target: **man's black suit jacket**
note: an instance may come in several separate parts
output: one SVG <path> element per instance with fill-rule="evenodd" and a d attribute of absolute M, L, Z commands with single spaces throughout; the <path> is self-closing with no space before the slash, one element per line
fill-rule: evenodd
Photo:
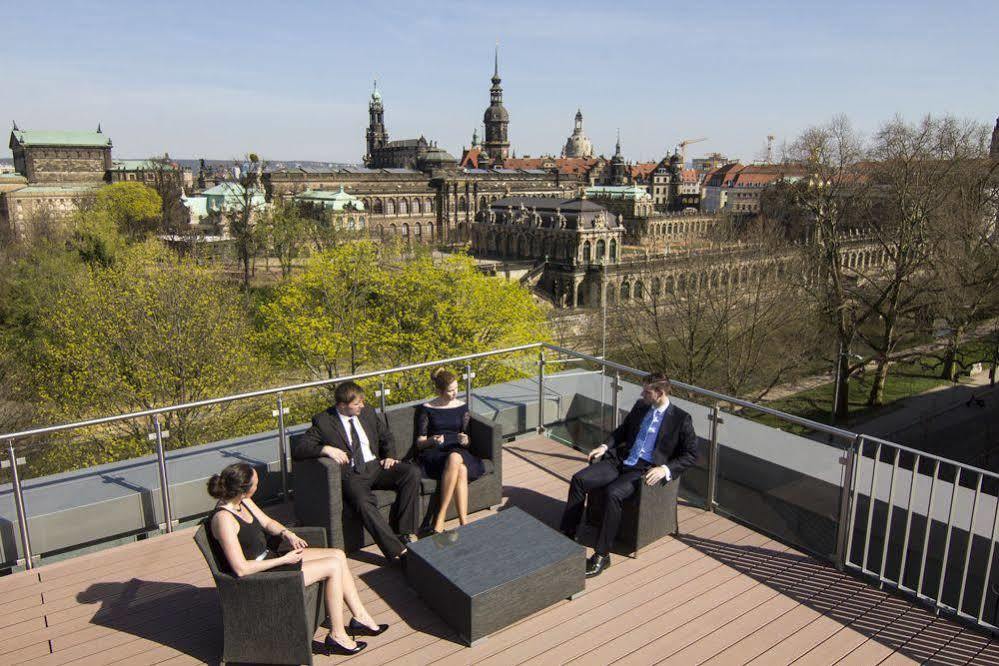
<path fill-rule="evenodd" d="M 291 451 L 293 459 L 300 460 L 318 458 L 324 445 L 330 445 L 351 454 L 348 437 L 334 405 L 312 418 L 312 425 L 294 444 Z M 377 459 L 396 458 L 395 443 L 391 432 L 373 407 L 365 406 L 357 417 L 367 436 L 371 450 Z"/>
<path fill-rule="evenodd" d="M 671 401 L 665 413 L 663 422 L 660 426 L 653 454 L 653 465 L 667 465 L 670 471 L 670 479 L 676 479 L 686 469 L 695 464 L 697 457 L 697 439 L 690 414 L 678 407 Z M 633 407 L 625 419 L 612 433 L 613 446 L 609 447 L 607 457 L 617 462 L 622 462 L 627 459 L 635 442 L 643 421 L 651 406 L 640 399 Z"/>

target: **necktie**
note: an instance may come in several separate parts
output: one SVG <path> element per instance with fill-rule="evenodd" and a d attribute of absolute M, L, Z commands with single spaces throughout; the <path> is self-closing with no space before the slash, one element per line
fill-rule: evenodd
<path fill-rule="evenodd" d="M 351 459 L 352 467 L 359 473 L 363 466 L 363 453 L 360 449 L 359 435 L 355 425 L 355 418 L 349 418 L 350 430 L 349 444 L 352 452 Z"/>

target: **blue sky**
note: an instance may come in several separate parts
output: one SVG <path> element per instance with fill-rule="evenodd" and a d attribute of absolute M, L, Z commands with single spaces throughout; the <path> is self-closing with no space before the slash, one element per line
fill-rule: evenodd
<path fill-rule="evenodd" d="M 175 157 L 231 158 L 253 150 L 268 159 L 360 160 L 372 78 L 378 78 L 391 139 L 425 136 L 458 156 L 487 107 L 494 45 L 498 40 L 511 143 L 518 154 L 558 153 L 571 129 L 577 105 L 583 109 L 586 130 L 599 153 L 612 154 L 617 127 L 628 159 L 656 159 L 683 138 L 710 137 L 689 149 L 688 157 L 714 150 L 750 160 L 762 151 L 768 132 L 782 141 L 841 112 L 866 132 L 897 113 L 912 119 L 927 113 L 950 113 L 992 124 L 999 113 L 999 1 L 833 1 L 596 2 L 341 2 L 20 2 L 4 0 L 0 108 L 23 129 L 89 129 L 100 123 L 114 141 L 116 157 L 143 157 L 168 151 Z"/>

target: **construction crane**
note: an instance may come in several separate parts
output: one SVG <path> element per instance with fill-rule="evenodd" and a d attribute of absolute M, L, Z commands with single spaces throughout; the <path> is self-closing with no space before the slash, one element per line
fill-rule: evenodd
<path fill-rule="evenodd" d="M 681 152 L 681 163 L 685 168 L 686 164 L 686 146 L 689 145 L 707 140 L 707 137 L 700 137 L 702 138 L 686 139 L 683 140 L 678 144 Z"/>

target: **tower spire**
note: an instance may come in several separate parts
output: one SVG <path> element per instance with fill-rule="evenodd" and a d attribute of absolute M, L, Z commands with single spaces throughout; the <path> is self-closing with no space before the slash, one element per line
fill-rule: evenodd
<path fill-rule="evenodd" d="M 494 72 L 493 79 L 499 79 L 498 68 L 498 40 L 495 46 L 494 61 Z"/>

